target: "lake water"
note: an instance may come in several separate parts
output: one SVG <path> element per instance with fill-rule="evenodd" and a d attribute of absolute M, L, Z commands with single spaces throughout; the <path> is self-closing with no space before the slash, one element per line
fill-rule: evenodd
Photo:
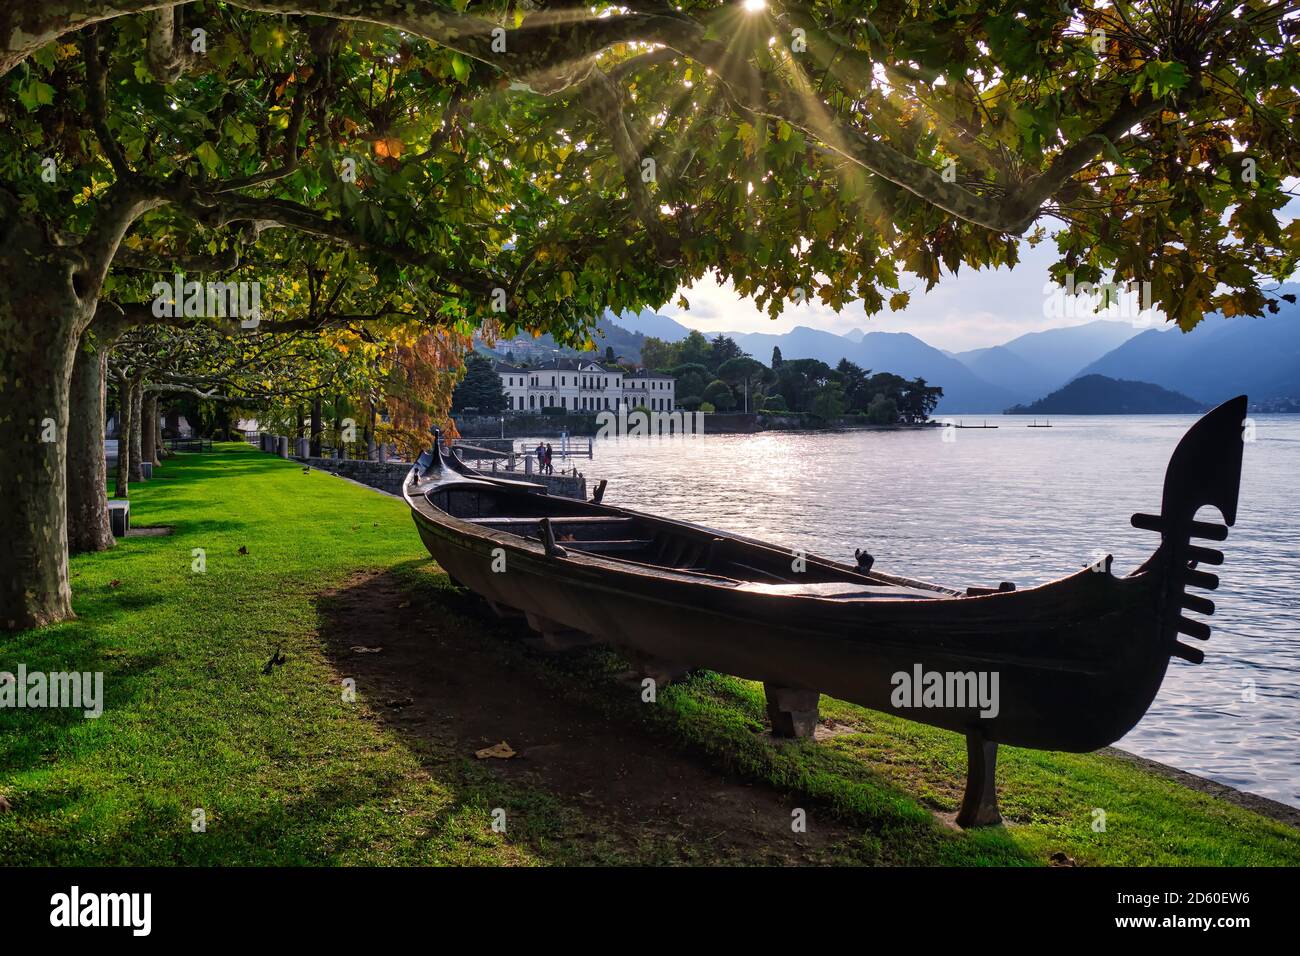
<path fill-rule="evenodd" d="M 1114 554 L 1116 575 L 1131 572 L 1158 543 L 1158 536 L 1129 526 L 1132 512 L 1159 512 L 1163 476 L 1170 453 L 1195 416 L 1053 417 L 1052 428 L 1032 429 L 1024 417 L 989 416 L 997 430 L 960 429 L 949 444 L 938 430 L 653 437 L 597 440 L 593 461 L 576 460 L 589 479 L 609 478 L 606 501 L 710 525 L 852 563 L 855 546 L 875 554 L 877 569 L 961 587 L 1010 580 L 1023 587 L 1055 579 L 1095 560 L 1099 551 Z M 1207 653 L 1200 666 L 1173 659 L 1159 696 L 1142 722 L 1119 744 L 1123 749 L 1300 807 L 1300 443 L 1300 416 L 1257 416 L 1255 440 L 1246 444 L 1238 522 L 1227 539 L 1210 642 L 1193 642 Z"/>

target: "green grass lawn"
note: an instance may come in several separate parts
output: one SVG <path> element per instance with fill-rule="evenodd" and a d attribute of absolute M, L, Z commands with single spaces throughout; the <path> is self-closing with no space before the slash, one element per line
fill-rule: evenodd
<path fill-rule="evenodd" d="M 640 705 L 617 678 L 626 665 L 607 649 L 549 658 L 521 645 L 517 625 L 491 618 L 476 599 L 455 590 L 428 559 L 401 501 L 241 446 L 219 446 L 213 454 L 175 456 L 132 493 L 134 524 L 174 527 L 171 536 L 127 538 L 110 552 L 72 559 L 75 622 L 0 639 L 0 669 L 103 671 L 105 714 L 94 721 L 68 710 L 0 710 L 0 792 L 12 806 L 0 815 L 0 861 L 12 864 L 474 864 L 771 862 L 768 846 L 670 838 L 666 821 L 617 821 L 615 798 L 598 783 L 579 796 L 500 768 L 403 725 L 361 689 L 355 703 L 344 702 L 337 654 L 325 642 L 334 592 L 362 573 L 380 573 L 436 616 L 437 626 L 483 653 L 502 683 L 531 680 L 592 719 L 650 738 L 654 747 L 764 788 L 831 821 L 841 835 L 816 852 L 815 862 L 1039 865 L 1061 852 L 1081 864 L 1300 865 L 1300 831 L 1104 755 L 1066 755 L 1003 748 L 998 772 L 1005 827 L 963 833 L 946 822 L 960 800 L 965 754 L 960 737 L 823 698 L 822 708 L 841 733 L 823 742 L 776 742 L 765 733 L 761 687 L 707 671 L 662 691 L 655 706 Z M 492 831 L 494 807 L 509 808 L 508 834 Z M 288 661 L 264 675 L 264 664 L 278 646 Z M 206 833 L 190 827 L 195 807 L 206 812 Z M 1098 810 L 1105 813 L 1105 831 L 1094 830 Z M 192 570 L 201 547 L 207 570 Z"/>

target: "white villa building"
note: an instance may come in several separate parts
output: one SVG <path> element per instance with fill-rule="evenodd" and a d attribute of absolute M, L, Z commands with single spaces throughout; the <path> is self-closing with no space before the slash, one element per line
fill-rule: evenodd
<path fill-rule="evenodd" d="M 559 359 L 534 367 L 521 367 L 499 362 L 495 365 L 506 398 L 508 411 L 521 412 L 551 407 L 557 407 L 579 412 L 607 410 L 617 412 L 621 402 L 630 411 L 640 407 L 655 411 L 669 412 L 675 409 L 674 391 L 675 383 L 671 376 L 640 370 L 630 374 L 618 368 L 610 369 L 595 361 L 580 359 Z"/>

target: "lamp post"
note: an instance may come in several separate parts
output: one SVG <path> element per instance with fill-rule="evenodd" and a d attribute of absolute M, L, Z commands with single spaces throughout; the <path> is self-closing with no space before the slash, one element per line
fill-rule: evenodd
<path fill-rule="evenodd" d="M 500 418 L 500 423 L 501 429 L 500 436 L 503 440 L 504 436 L 504 418 L 503 414 Z"/>

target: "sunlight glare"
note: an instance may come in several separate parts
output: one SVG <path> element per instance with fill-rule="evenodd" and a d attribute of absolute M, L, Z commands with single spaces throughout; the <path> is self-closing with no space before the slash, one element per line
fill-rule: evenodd
<path fill-rule="evenodd" d="M 742 7 L 747 13 L 755 13 L 760 12 L 766 8 L 766 0 L 743 0 Z"/>

